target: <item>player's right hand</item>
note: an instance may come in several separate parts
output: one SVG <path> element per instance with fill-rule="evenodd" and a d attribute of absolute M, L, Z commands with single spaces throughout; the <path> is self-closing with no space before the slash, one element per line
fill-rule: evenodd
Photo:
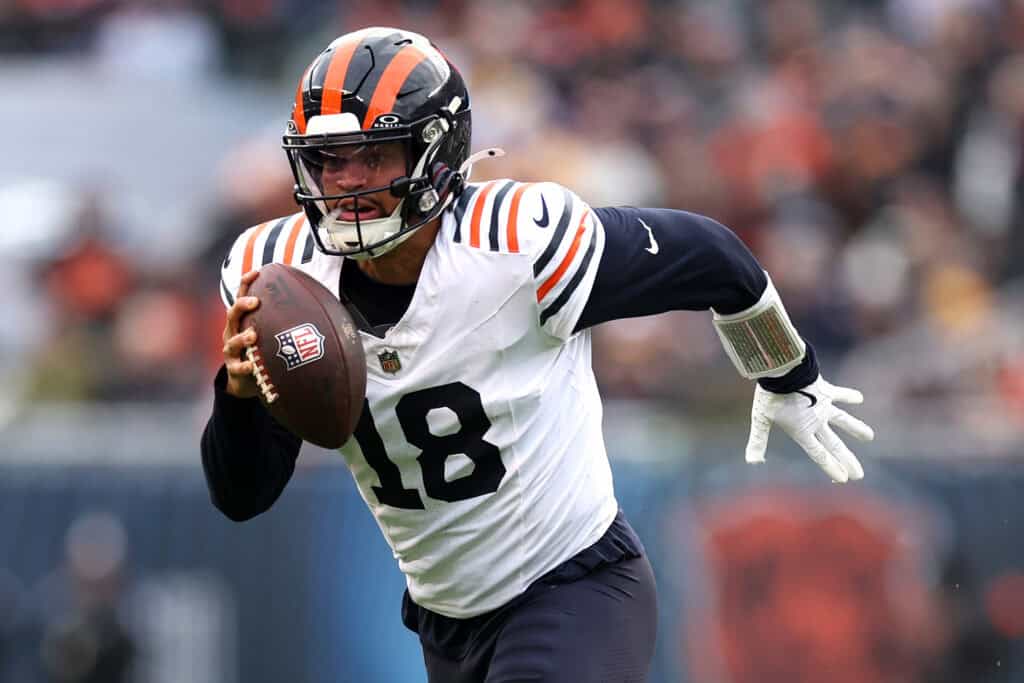
<path fill-rule="evenodd" d="M 223 336 L 223 353 L 227 376 L 226 390 L 228 394 L 240 398 L 250 398 L 258 395 L 258 388 L 253 372 L 253 364 L 245 356 L 245 348 L 256 343 L 257 337 L 255 329 L 250 327 L 240 331 L 240 321 L 244 314 L 256 309 L 259 305 L 258 299 L 247 294 L 250 286 L 258 275 L 258 271 L 251 271 L 243 275 L 234 303 L 228 310 Z"/>

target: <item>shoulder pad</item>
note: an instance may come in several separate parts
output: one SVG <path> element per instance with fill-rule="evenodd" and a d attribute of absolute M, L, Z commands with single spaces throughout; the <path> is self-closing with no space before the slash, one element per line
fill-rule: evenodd
<path fill-rule="evenodd" d="M 295 265 L 308 262 L 313 259 L 314 241 L 304 213 L 299 213 L 265 222 L 247 229 L 235 241 L 222 264 L 220 290 L 221 298 L 227 308 L 233 304 L 243 274 L 273 262 Z"/>

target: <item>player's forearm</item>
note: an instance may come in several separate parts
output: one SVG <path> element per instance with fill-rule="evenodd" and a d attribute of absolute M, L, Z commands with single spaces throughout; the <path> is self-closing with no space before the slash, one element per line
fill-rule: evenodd
<path fill-rule="evenodd" d="M 756 308 L 768 291 L 769 278 L 747 246 L 730 230 L 710 218 L 689 212 L 663 209 L 642 209 L 623 207 L 594 209 L 605 228 L 606 246 L 589 300 L 576 328 L 581 329 L 607 320 L 655 314 L 671 310 L 712 310 L 719 316 L 739 315 Z M 804 387 L 814 381 L 819 373 L 814 351 L 807 345 L 806 355 L 783 376 L 764 377 L 758 380 L 768 390 L 783 393 Z"/>
<path fill-rule="evenodd" d="M 256 399 L 237 399 L 225 393 L 226 373 L 222 367 L 215 381 L 215 398 L 214 409 L 202 436 L 201 447 L 203 465 L 212 503 L 231 520 L 242 521 L 264 512 L 276 501 L 293 473 L 301 441 L 276 424 Z"/>

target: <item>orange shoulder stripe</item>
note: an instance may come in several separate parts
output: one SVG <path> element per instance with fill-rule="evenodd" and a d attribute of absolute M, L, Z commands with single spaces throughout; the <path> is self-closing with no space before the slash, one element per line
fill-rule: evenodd
<path fill-rule="evenodd" d="M 507 226 L 507 240 L 509 252 L 518 253 L 519 249 L 518 240 L 517 227 L 518 211 L 521 198 L 526 189 L 532 186 L 534 183 L 527 183 L 519 186 L 515 191 L 512 198 Z"/>
<path fill-rule="evenodd" d="M 411 45 L 406 45 L 390 61 L 382 74 L 371 99 L 362 126 L 365 129 L 369 128 L 377 116 L 390 112 L 393 107 L 396 97 L 405 81 L 414 68 L 426 59 L 426 55 L 417 48 Z"/>
<path fill-rule="evenodd" d="M 488 196 L 497 183 L 497 181 L 492 181 L 483 187 L 478 197 L 474 206 L 471 222 L 470 237 L 470 246 L 479 248 L 480 244 L 480 225 L 484 207 Z"/>
<path fill-rule="evenodd" d="M 252 266 L 255 243 L 258 238 L 266 228 L 270 221 L 258 225 L 257 229 L 254 229 L 247 242 L 244 253 L 241 272 L 243 275 L 251 271 Z"/>
<path fill-rule="evenodd" d="M 298 236 L 301 232 L 306 220 L 306 215 L 303 213 L 293 225 L 291 232 L 287 241 L 283 259 L 283 263 L 290 265 L 292 261 L 295 246 Z"/>
<path fill-rule="evenodd" d="M 589 214 L 589 210 L 584 212 L 578 227 L 572 244 L 569 250 L 555 271 L 541 286 L 537 292 L 537 297 L 538 303 L 554 287 L 555 287 L 567 270 L 579 248 L 582 236 L 586 230 L 584 224 Z"/>

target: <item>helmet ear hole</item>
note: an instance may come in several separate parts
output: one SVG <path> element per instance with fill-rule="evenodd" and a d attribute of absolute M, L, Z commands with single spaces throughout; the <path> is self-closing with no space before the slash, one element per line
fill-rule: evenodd
<path fill-rule="evenodd" d="M 428 145 L 434 142 L 444 134 L 450 130 L 451 126 L 445 118 L 437 118 L 423 127 L 421 134 L 422 141 Z"/>
<path fill-rule="evenodd" d="M 437 206 L 439 199 L 437 191 L 433 188 L 429 188 L 421 194 L 417 203 L 419 212 L 424 215 L 430 212 L 433 208 Z"/>

